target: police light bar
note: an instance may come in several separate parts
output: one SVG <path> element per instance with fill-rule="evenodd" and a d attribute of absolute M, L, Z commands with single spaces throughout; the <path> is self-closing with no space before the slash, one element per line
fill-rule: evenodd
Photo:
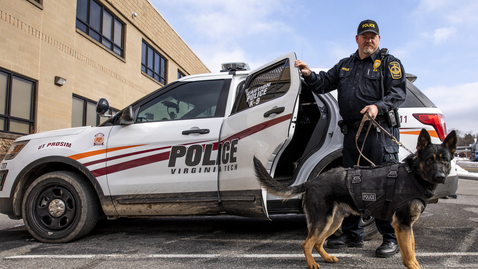
<path fill-rule="evenodd" d="M 247 63 L 241 62 L 233 62 L 229 63 L 225 63 L 221 64 L 222 70 L 221 68 L 221 72 L 238 71 L 245 71 L 250 70 L 249 66 Z"/>

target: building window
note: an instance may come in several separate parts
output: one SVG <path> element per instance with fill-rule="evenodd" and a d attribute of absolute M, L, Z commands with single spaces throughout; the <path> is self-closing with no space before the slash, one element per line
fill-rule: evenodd
<path fill-rule="evenodd" d="M 122 57 L 124 56 L 124 23 L 98 3 L 93 0 L 77 0 L 77 13 L 76 28 L 77 28 L 118 55 Z"/>
<path fill-rule="evenodd" d="M 154 79 L 158 81 L 164 85 L 166 84 L 166 66 L 167 60 L 160 54 L 149 45 L 143 41 L 142 46 L 142 63 L 141 70 L 148 75 Z"/>
<path fill-rule="evenodd" d="M 0 131 L 5 132 L 23 134 L 28 134 L 33 133 L 34 127 L 34 106 L 36 95 L 36 81 L 20 76 L 4 70 L 0 70 Z"/>
<path fill-rule="evenodd" d="M 88 99 L 74 94 L 72 102 L 72 108 L 71 127 L 90 126 L 96 126 L 102 123 L 108 119 L 108 117 L 103 117 L 96 114 L 96 104 L 98 103 Z M 118 112 L 118 109 L 110 108 L 108 112 L 104 113 L 107 114 L 112 115 Z"/>
<path fill-rule="evenodd" d="M 179 70 L 178 69 L 177 75 L 177 79 L 179 79 L 186 76 L 186 75 Z"/>

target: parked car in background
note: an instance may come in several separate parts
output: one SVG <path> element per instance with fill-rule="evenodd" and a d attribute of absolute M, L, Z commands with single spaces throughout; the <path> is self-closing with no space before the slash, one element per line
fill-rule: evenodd
<path fill-rule="evenodd" d="M 471 152 L 470 159 L 472 161 L 477 162 L 478 160 L 478 151 L 473 151 L 475 152 Z"/>

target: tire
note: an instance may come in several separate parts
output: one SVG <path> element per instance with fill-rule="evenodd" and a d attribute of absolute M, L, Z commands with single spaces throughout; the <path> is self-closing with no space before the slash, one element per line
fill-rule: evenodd
<path fill-rule="evenodd" d="M 99 201 L 95 191 L 86 179 L 75 173 L 68 171 L 59 171 L 45 174 L 35 180 L 28 188 L 23 198 L 22 209 L 22 213 L 25 225 L 30 234 L 39 241 L 49 243 L 60 243 L 69 242 L 81 238 L 90 232 L 95 226 L 98 220 L 100 209 Z"/>
<path fill-rule="evenodd" d="M 373 217 L 370 217 L 366 219 L 362 217 L 361 224 L 361 225 L 364 229 L 364 241 L 369 241 L 371 240 L 379 234 L 379 232 L 376 226 L 376 224 Z M 343 234 L 341 227 L 334 233 L 334 237 L 338 237 Z"/>
<path fill-rule="evenodd" d="M 364 229 L 364 240 L 367 241 L 371 240 L 372 239 L 379 234 L 379 232 L 376 226 L 375 219 L 372 217 L 364 218 L 362 215 L 361 225 Z"/>

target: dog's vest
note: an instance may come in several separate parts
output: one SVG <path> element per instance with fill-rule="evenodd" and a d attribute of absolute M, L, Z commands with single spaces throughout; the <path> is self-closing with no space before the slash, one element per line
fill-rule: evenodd
<path fill-rule="evenodd" d="M 347 173 L 346 182 L 349 192 L 357 206 L 363 215 L 385 220 L 391 221 L 395 210 L 408 203 L 413 199 L 420 199 L 426 207 L 428 200 L 435 194 L 431 191 L 426 189 L 415 179 L 411 170 L 405 163 L 400 163 L 396 164 L 389 164 L 373 167 L 357 167 L 346 169 Z"/>

